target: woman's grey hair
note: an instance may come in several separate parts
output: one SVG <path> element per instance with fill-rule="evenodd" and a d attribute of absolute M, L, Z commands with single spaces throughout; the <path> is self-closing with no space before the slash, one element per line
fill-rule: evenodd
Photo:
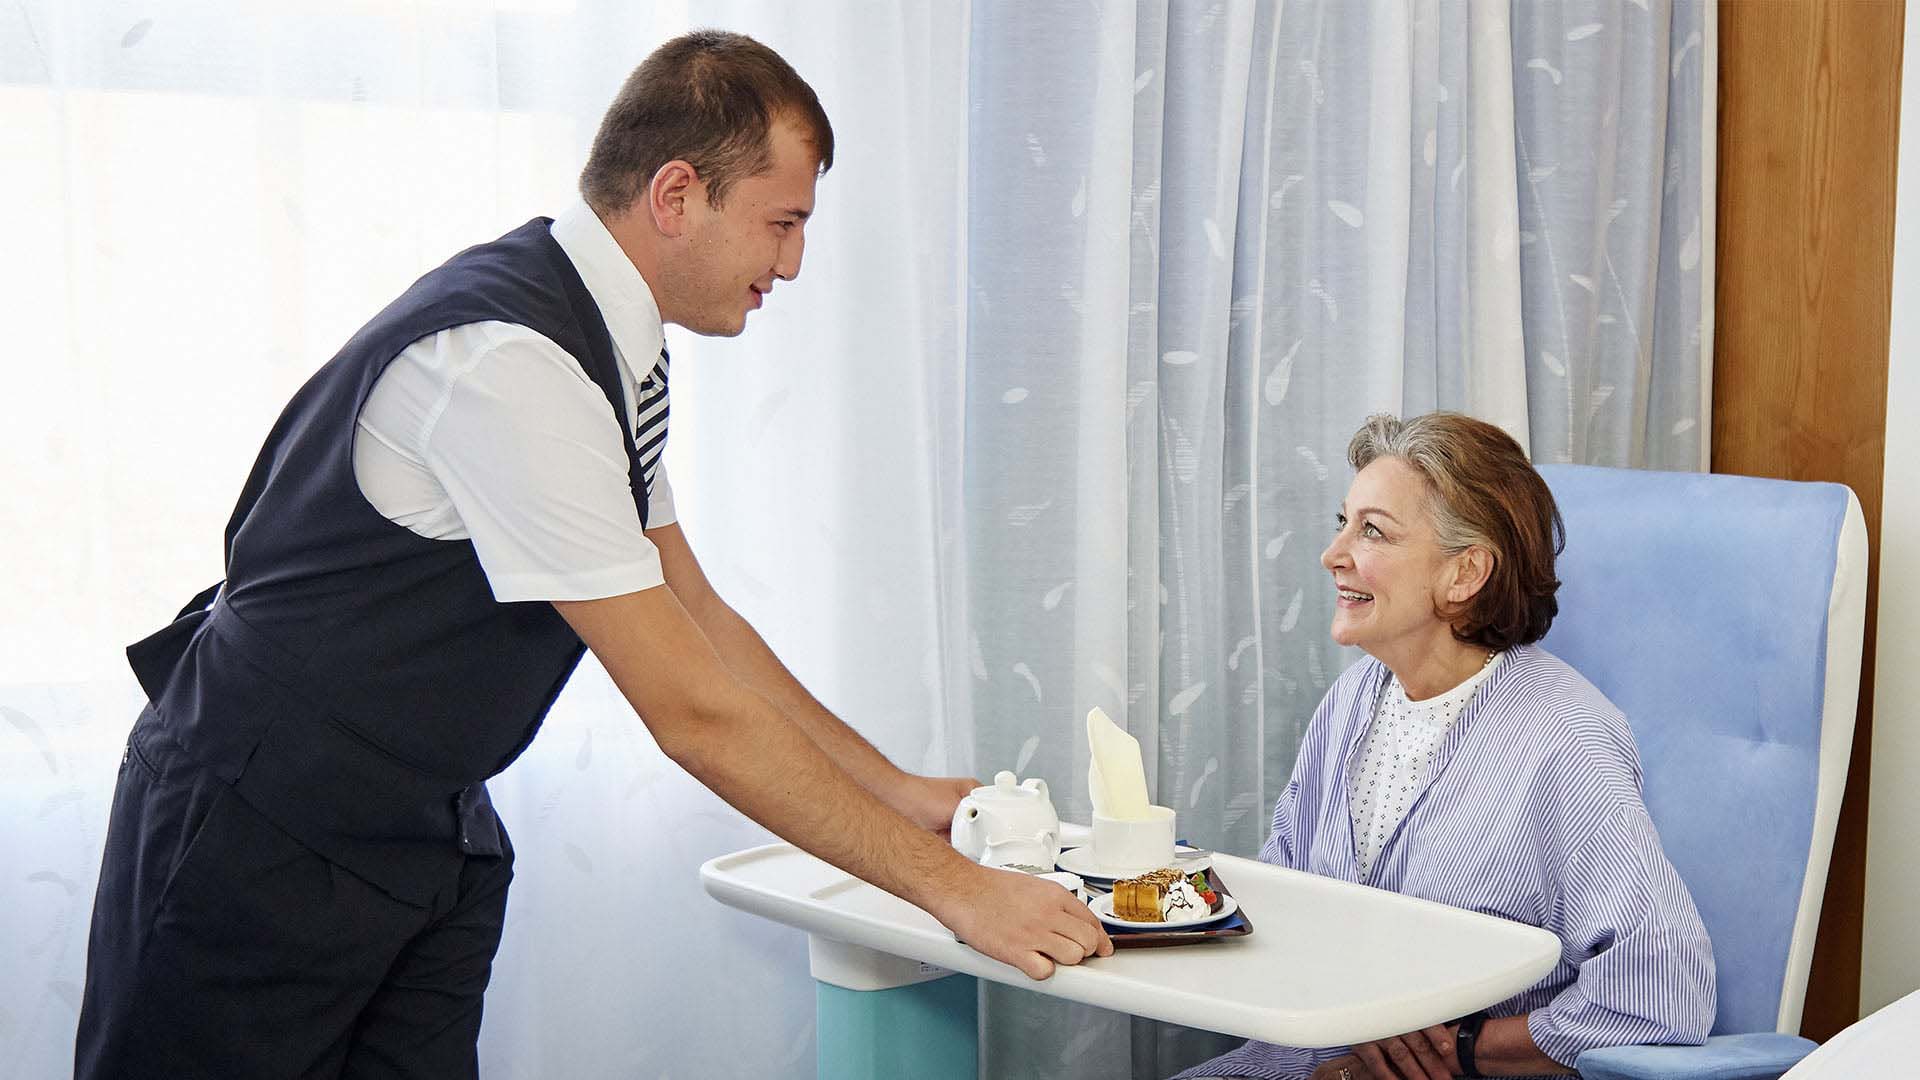
<path fill-rule="evenodd" d="M 1403 459 L 1426 480 L 1427 508 L 1434 523 L 1436 542 L 1445 551 L 1454 555 L 1477 544 L 1495 551 L 1491 538 L 1461 517 L 1441 492 L 1446 488 L 1457 486 L 1464 478 L 1457 475 L 1458 455 L 1453 449 L 1450 434 L 1439 420 L 1451 414 L 1436 413 L 1404 420 L 1390 414 L 1371 414 L 1349 443 L 1347 458 L 1356 474 L 1381 457 Z"/>
<path fill-rule="evenodd" d="M 1492 554 L 1494 565 L 1482 590 L 1455 610 L 1439 612 L 1452 626 L 1456 639 L 1498 650 L 1542 638 L 1557 613 L 1554 561 L 1564 544 L 1564 526 L 1552 494 L 1516 441 L 1496 426 L 1458 413 L 1436 412 L 1406 420 L 1383 414 L 1370 416 L 1348 444 L 1348 461 L 1358 472 L 1382 457 L 1402 460 L 1423 478 L 1438 547 L 1452 555 L 1477 545 Z"/>

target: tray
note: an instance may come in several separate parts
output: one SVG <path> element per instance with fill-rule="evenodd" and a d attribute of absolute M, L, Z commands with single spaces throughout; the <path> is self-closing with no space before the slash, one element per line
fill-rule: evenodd
<path fill-rule="evenodd" d="M 1253 929 L 1244 905 L 1223 921 L 1190 928 L 1167 930 L 1144 926 L 1138 930 L 1113 927 L 1103 924 L 1116 949 L 1183 945 L 1250 935 Z M 1216 870 L 1210 866 L 1205 873 L 1210 888 L 1223 896 L 1231 895 Z"/>

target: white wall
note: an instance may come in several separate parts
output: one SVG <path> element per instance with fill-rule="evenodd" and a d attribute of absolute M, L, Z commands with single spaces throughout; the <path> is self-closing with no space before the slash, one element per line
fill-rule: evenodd
<path fill-rule="evenodd" d="M 1920 3 L 1906 7 L 1905 54 L 1908 64 L 1903 79 L 1895 241 L 1879 591 L 1861 995 L 1862 1016 L 1920 987 L 1920 781 L 1920 665 L 1913 662 L 1920 647 L 1920 482 L 1920 423 L 1920 294 Z"/>

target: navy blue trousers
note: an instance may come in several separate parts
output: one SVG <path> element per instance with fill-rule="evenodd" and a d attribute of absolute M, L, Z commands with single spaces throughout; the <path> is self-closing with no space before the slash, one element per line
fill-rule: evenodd
<path fill-rule="evenodd" d="M 503 835 L 503 857 L 470 857 L 428 908 L 403 902 L 304 847 L 185 756 L 148 708 L 135 726 L 119 773 L 96 896 L 76 1050 L 77 1080 L 308 1078 L 477 1077 L 476 1045 L 484 995 L 502 930 L 513 854 Z"/>

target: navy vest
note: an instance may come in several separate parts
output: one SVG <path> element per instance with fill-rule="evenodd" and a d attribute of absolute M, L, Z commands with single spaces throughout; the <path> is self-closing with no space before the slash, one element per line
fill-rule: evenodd
<path fill-rule="evenodd" d="M 498 320 L 530 327 L 566 349 L 600 388 L 627 439 L 630 484 L 643 524 L 648 506 L 608 329 L 590 294 L 543 218 L 458 255 L 422 278 L 361 330 L 295 394 L 263 446 L 226 531 L 224 583 L 196 598 L 173 624 L 128 649 L 129 659 L 162 724 L 189 755 L 232 785 L 240 796 L 309 847 L 404 900 L 427 904 L 467 853 L 498 854 L 498 827 L 482 781 L 506 767 L 525 748 L 583 652 L 582 642 L 548 602 L 497 603 L 470 542 L 426 539 L 388 520 L 362 496 L 351 461 L 356 418 L 373 385 L 392 358 L 418 339 L 461 324 Z"/>

